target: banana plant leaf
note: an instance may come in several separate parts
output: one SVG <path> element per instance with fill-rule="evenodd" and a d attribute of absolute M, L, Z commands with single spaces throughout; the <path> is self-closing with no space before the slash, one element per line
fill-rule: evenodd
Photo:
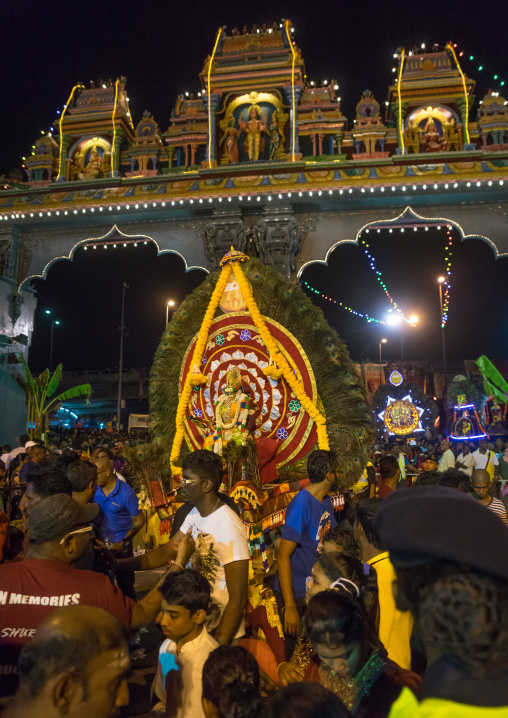
<path fill-rule="evenodd" d="M 60 403 L 76 397 L 86 395 L 87 399 L 86 403 L 88 404 L 92 393 L 92 389 L 91 384 L 87 383 L 72 388 L 64 392 L 56 397 L 50 402 L 46 405 L 44 409 L 44 413 L 47 413 L 51 406 L 56 403 Z"/>
<path fill-rule="evenodd" d="M 494 365 L 484 354 L 475 362 L 482 375 L 484 380 L 485 389 L 487 393 L 493 395 L 503 403 L 508 403 L 508 384 Z"/>
<path fill-rule="evenodd" d="M 45 393 L 48 384 L 50 379 L 50 372 L 48 368 L 39 375 L 35 381 L 38 388 L 41 393 Z"/>
<path fill-rule="evenodd" d="M 47 397 L 52 396 L 58 387 L 62 379 L 63 369 L 63 365 L 59 364 L 56 368 L 54 372 L 49 381 L 46 392 Z"/>

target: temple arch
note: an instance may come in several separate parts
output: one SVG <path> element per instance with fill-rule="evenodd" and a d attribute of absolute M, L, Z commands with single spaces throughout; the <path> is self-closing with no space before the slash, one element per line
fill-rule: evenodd
<path fill-rule="evenodd" d="M 488 206 L 432 208 L 424 216 L 407 205 L 403 212 L 397 214 L 397 209 L 375 210 L 360 212 L 329 214 L 325 215 L 318 224 L 314 233 L 310 234 L 303 248 L 298 273 L 299 279 L 307 266 L 314 263 L 328 264 L 329 255 L 334 249 L 343 244 L 358 244 L 361 236 L 364 232 L 384 229 L 409 229 L 428 226 L 448 225 L 459 232 L 461 241 L 469 239 L 480 239 L 490 247 L 496 259 L 508 256 L 508 245 L 507 210 L 501 206 Z M 340 240 L 336 239 L 338 231 L 344 236 Z"/>
<path fill-rule="evenodd" d="M 200 257 L 199 252 L 193 251 L 193 244 L 183 242 L 179 237 L 176 242 L 171 240 L 171 231 L 158 230 L 149 233 L 139 232 L 127 233 L 121 230 L 115 222 L 106 232 L 99 234 L 91 234 L 83 238 L 69 237 L 49 236 L 42 242 L 34 242 L 30 250 L 31 256 L 27 275 L 19 284 L 18 291 L 26 284 L 32 280 L 38 278 L 46 279 L 47 273 L 54 264 L 61 260 L 72 260 L 77 249 L 96 245 L 118 237 L 118 242 L 138 240 L 155 244 L 158 256 L 167 253 L 175 254 L 183 260 L 186 272 L 196 269 L 201 269 L 208 273 L 205 256 Z M 174 231 L 185 231 L 185 227 L 175 226 Z M 189 232 L 194 236 L 193 229 L 189 228 Z"/>

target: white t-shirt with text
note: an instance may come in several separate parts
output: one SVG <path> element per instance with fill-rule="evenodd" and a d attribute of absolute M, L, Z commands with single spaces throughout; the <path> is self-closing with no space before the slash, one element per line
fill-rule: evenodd
<path fill-rule="evenodd" d="M 193 508 L 184 521 L 180 529 L 185 535 L 190 529 L 196 545 L 196 549 L 191 559 L 191 566 L 205 576 L 210 583 L 212 599 L 219 607 L 221 615 L 229 600 L 229 596 L 226 584 L 224 566 L 230 563 L 249 559 L 250 555 L 246 529 L 239 516 L 227 505 L 223 505 L 211 514 L 203 518 L 197 508 Z M 243 619 L 234 638 L 245 635 Z"/>

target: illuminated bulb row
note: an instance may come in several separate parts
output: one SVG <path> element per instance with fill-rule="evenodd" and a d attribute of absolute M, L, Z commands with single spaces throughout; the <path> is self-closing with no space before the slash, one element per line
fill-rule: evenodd
<path fill-rule="evenodd" d="M 373 318 L 366 314 L 361 313 L 356 311 L 339 301 L 333 299 L 323 294 L 318 290 L 313 287 L 307 282 L 301 280 L 301 284 L 305 286 L 312 292 L 320 296 L 328 301 L 337 305 L 356 316 L 366 319 L 370 323 L 387 324 L 384 321 Z"/>
<path fill-rule="evenodd" d="M 216 199 L 220 204 L 224 201 L 230 202 L 234 199 L 241 201 L 245 199 L 249 201 L 253 200 L 260 201 L 265 198 L 269 201 L 277 197 L 281 199 L 295 197 L 331 195 L 335 192 L 340 195 L 346 193 L 351 194 L 357 189 L 362 193 L 369 191 L 374 194 L 376 187 L 364 188 L 354 188 L 321 190 L 287 191 L 272 195 L 243 195 L 213 198 L 209 197 L 207 202 L 212 203 Z M 116 209 L 119 211 L 123 209 L 130 210 L 131 208 L 138 209 L 142 207 L 146 209 L 150 207 L 156 208 L 168 205 L 174 206 L 187 204 L 202 204 L 206 202 L 206 198 L 195 197 L 186 199 L 161 201 L 155 202 L 117 205 Z M 29 213 L 30 218 L 39 215 L 39 217 L 63 214 L 68 215 L 71 211 L 57 211 L 45 210 L 37 213 Z M 106 210 L 113 211 L 113 206 L 103 207 L 82 208 L 81 213 Z M 25 218 L 28 214 L 15 213 L 10 215 L 0 215 L 0 220 Z M 447 189 L 456 188 L 460 185 L 456 181 L 453 185 L 446 183 L 433 185 L 434 190 L 440 187 Z M 466 186 L 471 187 L 473 183 L 477 187 L 483 185 L 493 186 L 493 180 L 486 182 L 467 182 Z M 390 188 L 393 192 L 398 188 L 405 192 L 409 185 L 396 185 Z M 426 190 L 428 185 L 411 185 L 413 190 L 421 189 Z M 383 192 L 389 188 L 380 186 L 378 191 Z M 498 185 L 503 186 L 505 180 L 499 180 Z M 78 214 L 78 210 L 73 210 L 74 214 Z"/>

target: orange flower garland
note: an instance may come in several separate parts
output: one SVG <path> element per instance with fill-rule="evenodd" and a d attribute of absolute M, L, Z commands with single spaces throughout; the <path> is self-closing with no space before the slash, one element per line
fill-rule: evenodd
<path fill-rule="evenodd" d="M 230 266 L 224 265 L 212 295 L 200 329 L 190 365 L 192 369 L 188 372 L 180 395 L 176 416 L 176 431 L 170 457 L 171 468 L 174 475 L 178 474 L 180 470 L 174 463 L 178 458 L 184 436 L 184 423 L 186 408 L 189 402 L 193 386 L 206 380 L 206 376 L 195 370 L 195 366 L 199 367 L 204 354 L 210 330 L 219 302 L 228 282 L 231 271 Z"/>
<path fill-rule="evenodd" d="M 279 370 L 270 365 L 263 371 L 269 378 L 279 378 L 279 371 L 281 372 L 296 397 L 316 424 L 319 449 L 330 450 L 329 441 L 326 426 L 326 420 L 306 393 L 303 384 L 297 379 L 285 357 L 279 350 L 275 342 L 267 328 L 263 318 L 256 304 L 249 284 L 239 264 L 234 263 L 233 271 L 252 318 L 256 325 L 263 341 L 269 352 L 272 361 L 278 365 Z"/>

